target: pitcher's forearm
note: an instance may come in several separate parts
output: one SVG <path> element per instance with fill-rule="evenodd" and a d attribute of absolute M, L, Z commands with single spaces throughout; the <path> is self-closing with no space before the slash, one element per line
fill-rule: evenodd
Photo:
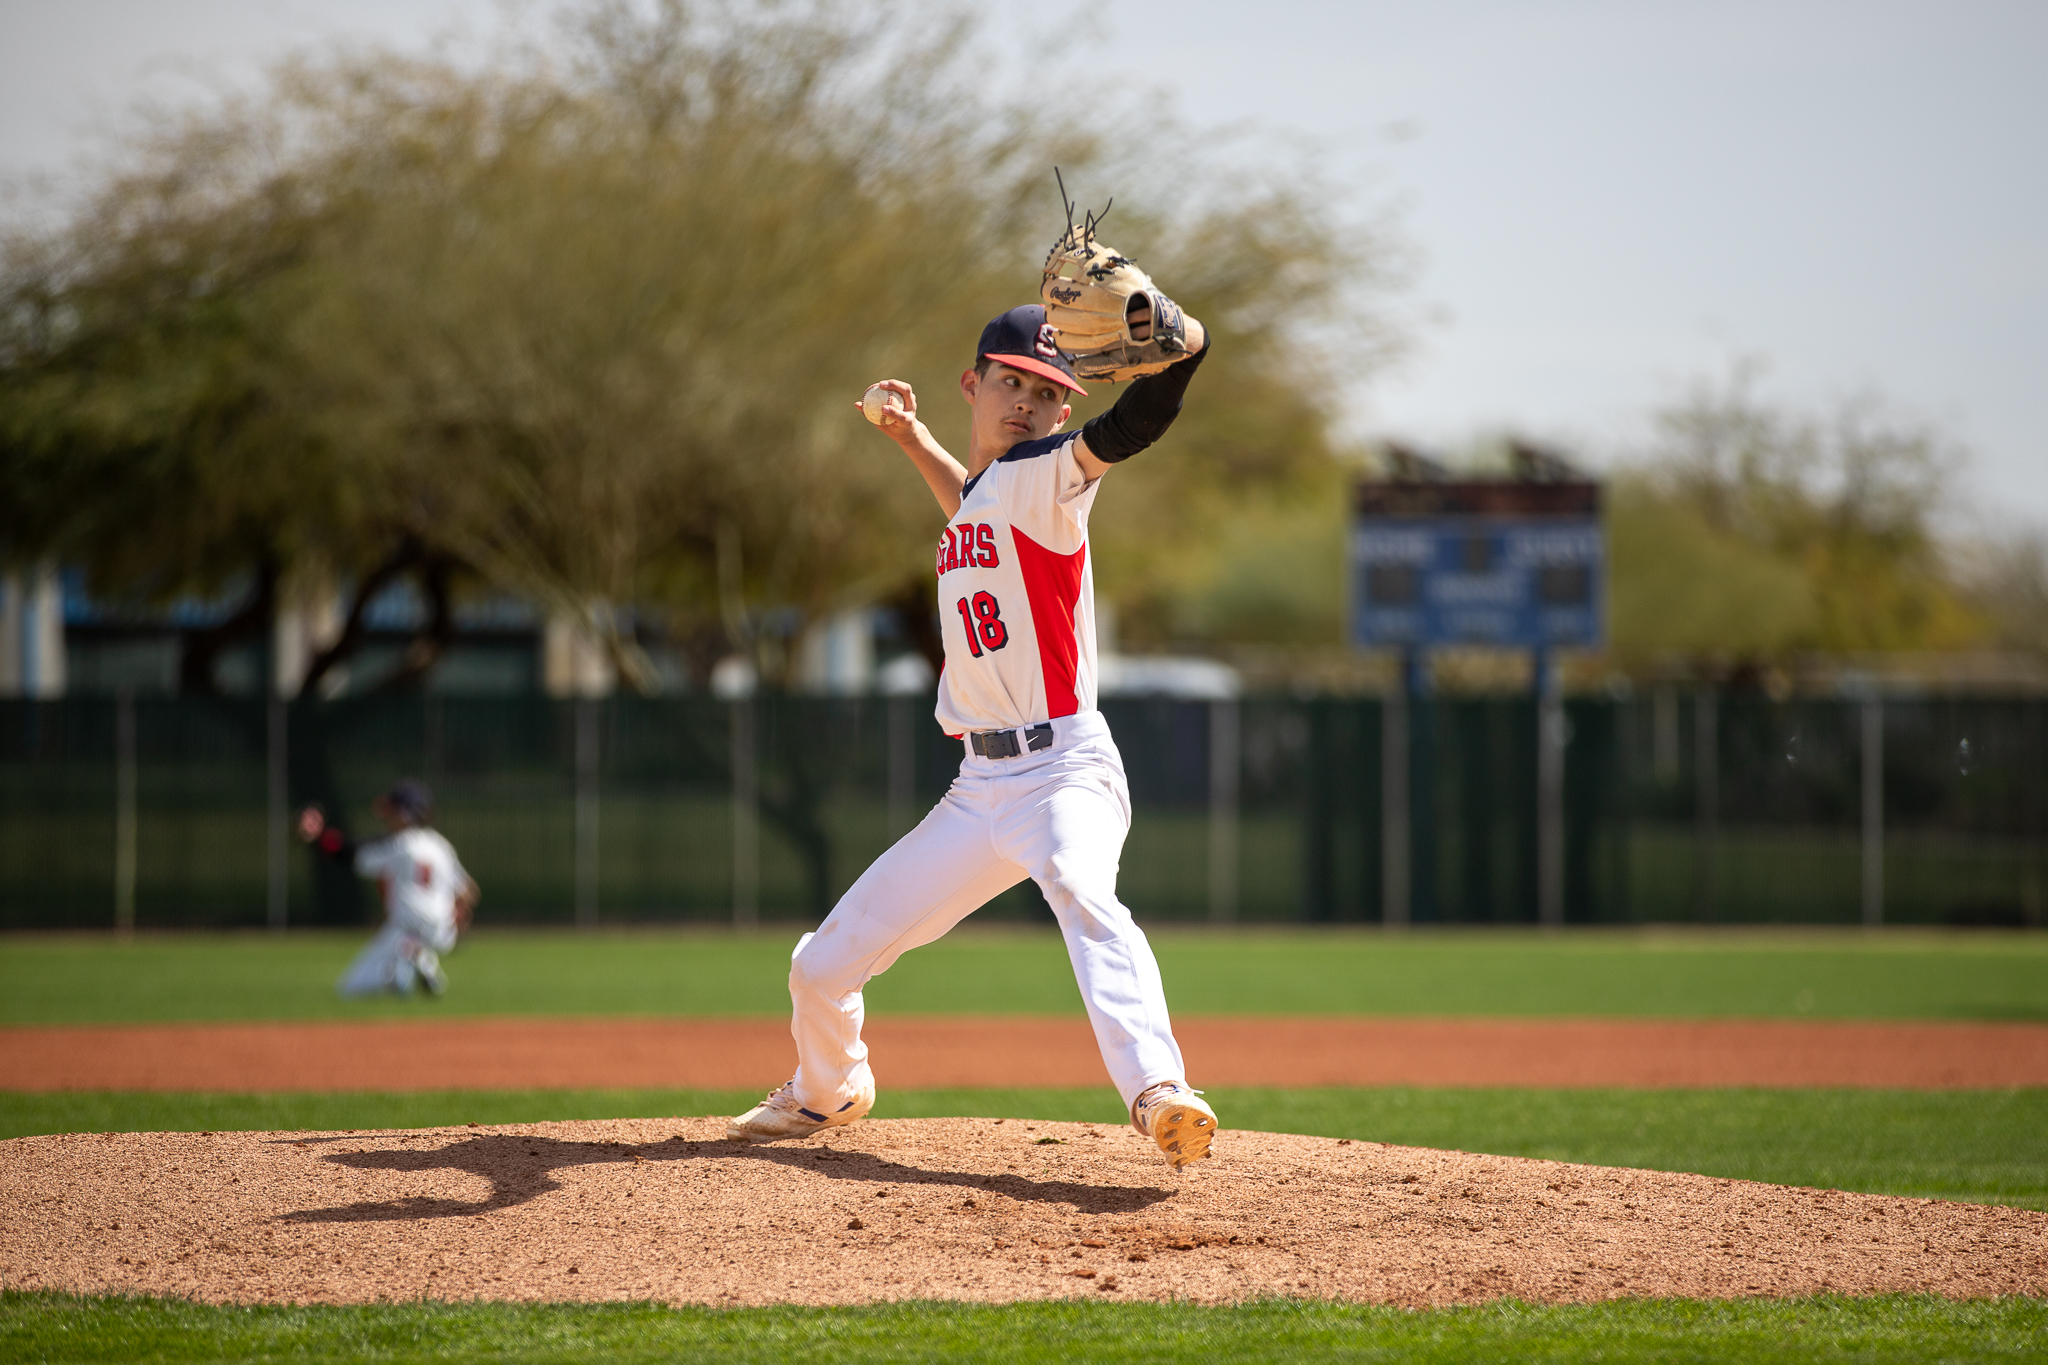
<path fill-rule="evenodd" d="M 958 511 L 967 477 L 967 470 L 937 443 L 923 423 L 917 422 L 909 432 L 897 438 L 900 447 L 924 479 L 945 515 L 950 518 Z"/>

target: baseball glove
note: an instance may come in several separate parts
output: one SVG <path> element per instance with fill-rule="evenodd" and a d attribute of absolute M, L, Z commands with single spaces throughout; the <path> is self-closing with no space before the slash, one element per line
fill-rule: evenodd
<path fill-rule="evenodd" d="M 1163 371 L 1187 354 L 1185 318 L 1181 310 L 1134 262 L 1095 239 L 1093 218 L 1069 229 L 1053 247 L 1044 265 L 1040 292 L 1048 323 L 1058 330 L 1060 347 L 1071 354 L 1074 373 L 1081 379 L 1118 382 Z"/>

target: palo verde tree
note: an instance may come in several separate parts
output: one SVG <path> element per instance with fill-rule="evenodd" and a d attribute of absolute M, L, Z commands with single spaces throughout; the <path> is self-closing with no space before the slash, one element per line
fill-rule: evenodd
<path fill-rule="evenodd" d="M 450 597 L 471 588 L 509 591 L 581 620 L 636 689 L 655 685 L 633 625 L 650 611 L 752 657 L 772 687 L 792 662 L 771 620 L 809 620 L 886 597 L 928 602 L 937 509 L 896 452 L 851 411 L 872 379 L 908 378 L 942 441 L 965 437 L 957 381 L 987 316 L 1035 296 L 1041 257 L 1063 225 L 1051 167 L 1096 201 L 1118 196 L 1107 232 L 1208 323 L 1217 348 L 1188 413 L 1160 449 L 1121 472 L 1103 500 L 1100 590 L 1135 622 L 1213 557 L 1216 529 L 1247 496 L 1327 476 L 1330 364 L 1315 339 L 1341 334 L 1351 376 L 1384 352 L 1368 306 L 1382 242 L 1345 226 L 1301 179 L 1221 170 L 1169 118 L 1133 115 L 1114 150 L 1062 119 L 1057 98 L 1008 105 L 989 92 L 969 10 L 820 0 L 581 0 L 558 12 L 554 36 L 456 60 L 355 52 L 286 62 L 261 93 L 152 123 L 56 227 L 16 226 L 0 248 L 0 555 L 82 564 L 97 592 L 159 601 L 253 582 L 235 629 L 260 631 L 288 586 L 313 579 L 349 587 L 348 628 L 313 665 L 310 690 L 355 647 L 370 596 L 409 575 L 435 609 L 394 684 L 417 683 L 449 634 Z"/>
<path fill-rule="evenodd" d="M 1637 667 L 1682 665 L 1710 672 L 1754 667 L 1796 655 L 1946 650 L 1979 644 L 1988 637 L 1987 623 L 1960 582 L 1939 525 L 1959 456 L 1939 432 L 1863 398 L 1822 416 L 1773 407 L 1753 395 L 1754 375 L 1745 370 L 1718 384 L 1705 384 L 1658 416 L 1656 444 L 1617 477 L 1611 513 L 1614 650 L 1622 663 Z"/>

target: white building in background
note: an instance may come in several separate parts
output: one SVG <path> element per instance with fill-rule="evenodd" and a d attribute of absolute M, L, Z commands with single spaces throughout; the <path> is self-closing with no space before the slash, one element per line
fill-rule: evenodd
<path fill-rule="evenodd" d="M 859 695 L 875 688 L 875 611 L 865 608 L 839 612 L 815 624 L 802 635 L 798 648 L 794 681 L 799 690 L 815 694 L 838 695 Z"/>
<path fill-rule="evenodd" d="M 121 688 L 148 695 L 177 692 L 184 633 L 228 619 L 247 588 L 228 591 L 217 599 L 141 608 L 91 599 L 78 575 L 48 568 L 0 576 L 0 696 L 52 698 L 72 693 L 107 694 Z M 526 600 L 500 594 L 455 603 L 455 636 L 427 681 L 427 691 L 444 694 L 517 695 L 538 691 L 557 698 L 592 698 L 613 695 L 621 687 L 615 664 L 584 618 L 564 611 L 544 615 Z M 937 676 L 890 610 L 864 607 L 837 613 L 814 623 L 796 639 L 791 685 L 799 692 L 829 696 L 930 696 Z M 236 642 L 218 657 L 213 676 L 228 694 L 297 696 L 317 655 L 340 637 L 345 597 L 331 580 L 287 585 L 268 632 Z M 1116 649 L 1114 612 L 1100 603 L 1100 693 L 1103 697 L 1154 696 L 1210 701 L 1234 698 L 1241 693 L 1240 675 L 1226 665 L 1198 657 L 1120 654 Z M 373 686 L 400 664 L 410 640 L 427 624 L 429 605 L 409 581 L 394 582 L 363 609 L 363 641 L 351 658 L 324 674 L 318 690 L 329 698 Z M 728 700 L 753 695 L 761 684 L 751 661 L 735 654 L 716 663 L 709 679 L 711 695 Z M 692 688 L 679 648 L 658 639 L 647 647 L 663 692 L 686 693 Z"/>
<path fill-rule="evenodd" d="M 937 679 L 932 667 L 922 654 L 912 652 L 899 655 L 876 670 L 876 686 L 884 695 L 899 696 L 931 695 L 935 692 Z"/>
<path fill-rule="evenodd" d="M 560 698 L 594 698 L 610 695 L 617 687 L 616 665 L 585 619 L 557 610 L 546 617 L 541 635 L 541 689 L 549 696 Z M 610 610 L 601 604 L 592 606 L 593 614 Z"/>
<path fill-rule="evenodd" d="M 1099 657 L 1098 693 L 1103 697 L 1160 696 L 1186 700 L 1232 700 L 1242 693 L 1241 677 L 1236 670 L 1223 663 L 1199 657 L 1105 654 Z"/>
<path fill-rule="evenodd" d="M 1241 675 L 1228 665 L 1197 656 L 1151 655 L 1129 655 L 1119 652 L 1117 611 L 1114 604 L 1098 599 L 1096 606 L 1098 650 L 1098 693 L 1101 697 L 1158 696 L 1187 700 L 1231 700 L 1242 693 Z"/>
<path fill-rule="evenodd" d="M 278 607 L 273 626 L 271 650 L 272 694 L 287 698 L 297 696 L 316 656 L 337 641 L 343 628 L 339 596 L 331 583 L 314 583 L 288 596 Z M 345 688 L 348 676 L 346 663 L 328 672 L 322 679 L 322 689 L 332 695 Z"/>
<path fill-rule="evenodd" d="M 66 691 L 68 674 L 62 584 L 55 567 L 44 566 L 31 571 L 0 576 L 0 695 L 43 699 L 61 697 Z"/>
<path fill-rule="evenodd" d="M 712 694 L 720 700 L 734 701 L 752 696 L 758 689 L 758 672 L 752 660 L 740 655 L 731 655 L 717 661 L 711 669 L 709 681 Z"/>

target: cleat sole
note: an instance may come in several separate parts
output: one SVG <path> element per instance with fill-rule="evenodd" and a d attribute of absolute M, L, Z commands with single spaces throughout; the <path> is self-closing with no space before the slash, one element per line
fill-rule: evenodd
<path fill-rule="evenodd" d="M 1188 1106 L 1175 1106 L 1153 1118 L 1155 1141 L 1175 1170 L 1211 1156 L 1210 1148 L 1217 1129 L 1214 1119 L 1208 1114 Z"/>

